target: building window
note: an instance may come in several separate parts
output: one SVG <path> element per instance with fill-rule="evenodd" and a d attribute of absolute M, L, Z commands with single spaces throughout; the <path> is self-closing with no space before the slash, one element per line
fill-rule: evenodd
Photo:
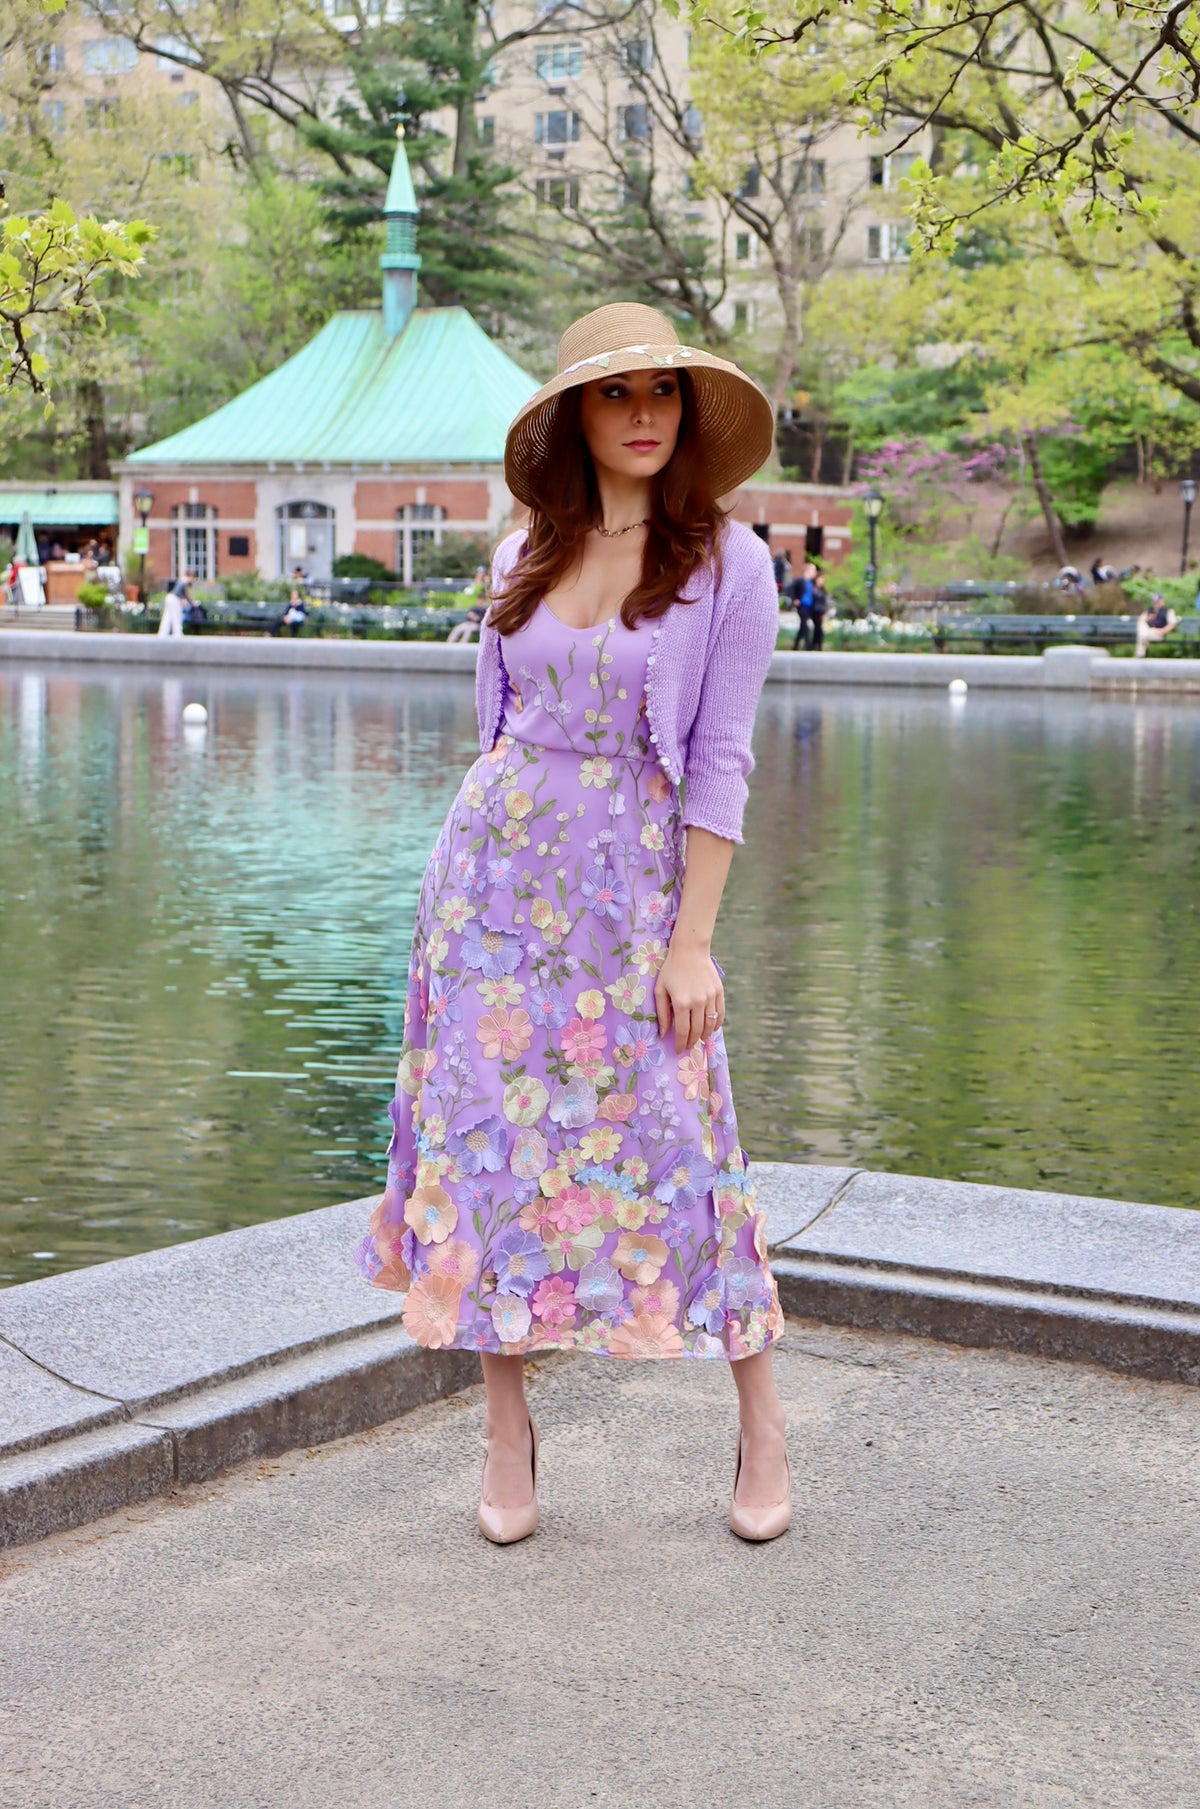
<path fill-rule="evenodd" d="M 85 41 L 82 50 L 82 70 L 84 75 L 109 75 L 125 73 L 135 68 L 138 60 L 138 53 L 135 45 L 126 39 L 116 37 Z"/>
<path fill-rule="evenodd" d="M 58 100 L 41 102 L 40 112 L 46 130 L 56 136 L 65 133 L 67 121 L 67 110 L 65 102 Z"/>
<path fill-rule="evenodd" d="M 747 231 L 736 234 L 735 241 L 735 260 L 739 262 L 752 262 L 752 253 L 751 236 Z"/>
<path fill-rule="evenodd" d="M 798 162 L 795 167 L 795 186 L 797 192 L 816 195 L 826 193 L 826 161 L 805 159 Z"/>
<path fill-rule="evenodd" d="M 747 331 L 752 329 L 754 324 L 754 304 L 749 301 L 737 301 L 734 305 L 734 316 L 733 323 L 735 331 Z"/>
<path fill-rule="evenodd" d="M 902 181 L 909 177 L 912 168 L 920 154 L 916 152 L 897 152 L 892 154 L 872 156 L 869 160 L 869 186 L 887 191 L 898 191 Z"/>
<path fill-rule="evenodd" d="M 703 117 L 700 108 L 693 103 L 689 103 L 685 109 L 682 118 L 682 123 L 685 134 L 693 141 L 698 142 L 703 139 L 704 129 Z"/>
<path fill-rule="evenodd" d="M 181 63 L 197 63 L 200 58 L 186 39 L 176 36 L 163 36 L 156 41 L 156 67 L 161 71 L 170 72 L 183 80 L 183 72 L 176 67 Z"/>
<path fill-rule="evenodd" d="M 537 178 L 536 197 L 539 206 L 560 210 L 578 210 L 580 189 L 578 179 L 573 177 L 558 176 Z"/>
<path fill-rule="evenodd" d="M 895 223 L 867 227 L 867 260 L 872 262 L 895 261 L 906 261 L 909 256 L 909 236 L 906 228 Z"/>
<path fill-rule="evenodd" d="M 643 104 L 619 106 L 617 112 L 618 140 L 622 142 L 645 142 L 651 137 L 651 122 L 649 108 Z"/>
<path fill-rule="evenodd" d="M 85 123 L 89 128 L 100 129 L 117 125 L 121 111 L 121 102 L 119 98 L 111 96 L 85 99 Z"/>
<path fill-rule="evenodd" d="M 760 192 L 761 172 L 757 165 L 751 165 L 744 173 L 737 191 L 738 197 L 745 199 L 754 199 L 758 197 Z"/>
<path fill-rule="evenodd" d="M 404 582 L 411 583 L 423 576 L 423 556 L 429 547 L 441 544 L 446 513 L 440 505 L 424 503 L 410 503 L 397 512 L 400 523 L 397 538 L 397 571 Z"/>
<path fill-rule="evenodd" d="M 583 67 L 583 48 L 580 42 L 562 42 L 541 45 L 537 48 L 535 65 L 538 78 L 548 83 L 557 83 L 580 77 Z"/>
<path fill-rule="evenodd" d="M 178 578 L 191 570 L 201 582 L 214 579 L 217 574 L 217 512 L 215 507 L 202 503 L 187 503 L 173 506 L 171 510 L 171 578 Z"/>
<path fill-rule="evenodd" d="M 624 68 L 631 73 L 647 73 L 653 66 L 653 45 L 650 39 L 636 38 L 625 41 L 621 47 L 621 62 Z"/>
<path fill-rule="evenodd" d="M 198 91 L 192 90 L 186 90 L 173 97 L 176 103 L 183 106 L 190 106 L 197 105 L 199 101 L 199 95 Z"/>
<path fill-rule="evenodd" d="M 194 181 L 196 177 L 196 158 L 194 154 L 186 152 L 165 152 L 158 155 L 157 161 L 164 174 L 172 175 L 183 181 Z"/>
<path fill-rule="evenodd" d="M 645 170 L 635 165 L 623 172 L 618 191 L 618 205 L 625 209 L 648 209 L 651 198 L 651 175 Z"/>
<path fill-rule="evenodd" d="M 230 534 L 229 539 L 229 553 L 231 557 L 248 557 L 250 553 L 250 537 L 246 534 Z"/>
<path fill-rule="evenodd" d="M 578 141 L 580 134 L 580 119 L 577 114 L 563 110 L 535 114 L 535 143 L 544 146 L 556 146 Z"/>
<path fill-rule="evenodd" d="M 35 61 L 39 72 L 46 75 L 51 75 L 63 72 L 66 67 L 66 54 L 64 46 L 58 43 L 49 43 L 41 46 L 36 52 Z"/>
<path fill-rule="evenodd" d="M 807 265 L 819 264 L 824 254 L 824 233 L 821 225 L 801 225 L 797 231 L 797 245 L 802 259 Z"/>
<path fill-rule="evenodd" d="M 482 116 L 477 119 L 477 130 L 478 142 L 481 147 L 491 149 L 495 144 L 495 116 Z"/>

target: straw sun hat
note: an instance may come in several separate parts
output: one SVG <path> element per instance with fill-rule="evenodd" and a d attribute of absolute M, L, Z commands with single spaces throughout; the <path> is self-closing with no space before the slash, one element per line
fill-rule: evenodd
<path fill-rule="evenodd" d="M 641 303 L 608 304 L 580 318 L 567 329 L 559 343 L 556 375 L 532 396 L 515 418 L 507 435 L 504 470 L 510 491 L 521 502 L 532 506 L 549 449 L 550 433 L 559 397 L 566 391 L 606 376 L 657 368 L 687 370 L 692 386 L 705 461 L 716 496 L 728 494 L 764 464 L 772 448 L 774 423 L 772 406 L 760 388 L 733 363 L 681 343 L 668 317 Z"/>

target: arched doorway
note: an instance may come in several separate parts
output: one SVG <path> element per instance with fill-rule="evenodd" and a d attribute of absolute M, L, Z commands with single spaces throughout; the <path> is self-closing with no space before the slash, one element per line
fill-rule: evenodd
<path fill-rule="evenodd" d="M 277 509 L 277 535 L 278 567 L 281 577 L 289 577 L 295 568 L 300 567 L 308 580 L 327 581 L 332 577 L 332 566 L 335 555 L 335 524 L 333 508 L 315 501 L 299 501 L 286 504 Z"/>

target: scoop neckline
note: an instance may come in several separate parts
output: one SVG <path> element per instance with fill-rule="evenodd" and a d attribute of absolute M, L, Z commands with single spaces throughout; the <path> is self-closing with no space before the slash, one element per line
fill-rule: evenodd
<path fill-rule="evenodd" d="M 580 628 L 568 623 L 553 610 L 543 597 L 540 601 L 540 605 L 552 618 L 556 622 L 569 632 L 577 634 L 592 634 L 620 620 L 620 611 L 599 623 Z"/>

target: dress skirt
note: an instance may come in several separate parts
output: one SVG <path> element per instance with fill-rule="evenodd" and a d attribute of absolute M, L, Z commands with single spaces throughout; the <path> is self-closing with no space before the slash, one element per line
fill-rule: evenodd
<path fill-rule="evenodd" d="M 740 1357 L 763 1350 L 784 1324 L 735 1116 L 723 1040 L 719 1033 L 681 1056 L 658 1032 L 653 992 L 677 910 L 685 850 L 679 796 L 653 751 L 643 695 L 654 630 L 611 622 L 591 631 L 569 628 L 543 604 L 523 630 L 502 642 L 508 685 L 503 733 L 467 773 L 430 858 L 419 900 L 384 1191 L 357 1259 L 373 1285 L 404 1293 L 403 1325 L 419 1345 L 513 1354 L 557 1347 L 622 1358 Z"/>

